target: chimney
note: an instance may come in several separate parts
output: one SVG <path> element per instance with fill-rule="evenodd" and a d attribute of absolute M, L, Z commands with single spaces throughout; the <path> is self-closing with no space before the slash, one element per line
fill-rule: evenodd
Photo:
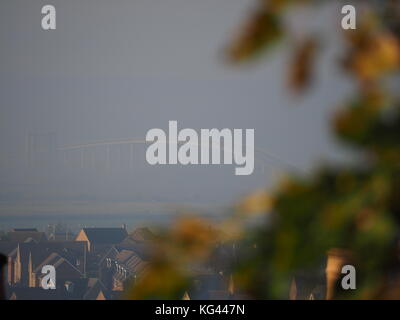
<path fill-rule="evenodd" d="M 67 292 L 71 294 L 72 292 L 73 294 L 74 288 L 74 283 L 70 281 L 66 281 L 65 284 L 65 288 Z"/>

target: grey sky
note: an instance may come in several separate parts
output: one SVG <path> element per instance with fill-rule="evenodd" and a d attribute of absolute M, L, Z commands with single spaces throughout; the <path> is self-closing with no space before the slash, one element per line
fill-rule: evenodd
<path fill-rule="evenodd" d="M 53 213 L 58 214 L 125 212 L 143 209 L 149 203 L 178 203 L 212 205 L 228 204 L 254 189 L 275 183 L 277 174 L 288 162 L 302 170 L 307 170 L 324 158 L 341 159 L 343 152 L 334 145 L 326 124 L 330 113 L 350 90 L 348 83 L 335 67 L 339 47 L 338 30 L 340 15 L 336 5 L 296 15 L 293 37 L 299 36 L 308 29 L 318 30 L 325 37 L 324 54 L 318 61 L 319 71 L 315 86 L 309 94 L 299 99 L 289 95 L 284 86 L 286 66 L 290 49 L 285 45 L 257 64 L 239 67 L 227 66 L 221 58 L 220 51 L 229 40 L 254 2 L 250 0 L 100 0 L 40 1 L 3 0 L 0 4 L 0 149 L 0 215 Z M 284 163 L 268 158 L 265 170 L 258 164 L 253 175 L 248 177 L 234 176 L 233 166 L 165 167 L 152 167 L 145 163 L 145 147 L 135 149 L 135 164 L 130 171 L 122 165 L 105 172 L 101 166 L 91 168 L 63 167 L 59 157 L 47 166 L 29 167 L 26 160 L 28 136 L 55 133 L 57 146 L 62 146 L 108 140 L 144 138 L 149 129 L 159 127 L 167 130 L 168 120 L 178 120 L 179 128 L 255 128 L 256 146 L 281 159 Z M 57 31 L 41 30 L 41 6 L 52 3 L 57 9 Z M 127 151 L 115 149 L 113 153 Z M 102 150 L 96 152 L 100 158 Z"/>

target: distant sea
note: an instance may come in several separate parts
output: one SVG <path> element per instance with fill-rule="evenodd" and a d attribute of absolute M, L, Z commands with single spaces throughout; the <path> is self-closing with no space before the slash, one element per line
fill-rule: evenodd
<path fill-rule="evenodd" d="M 65 225 L 71 232 L 76 232 L 84 227 L 119 227 L 125 225 L 129 231 L 139 227 L 162 227 L 170 224 L 180 215 L 176 213 L 149 213 L 137 213 L 122 215 L 118 214 L 96 215 L 93 214 L 89 215 L 69 215 L 57 216 L 53 215 L 17 216 L 0 216 L 0 230 L 6 231 L 15 228 L 36 228 L 41 231 L 45 231 L 47 226 L 57 224 L 59 223 Z M 212 221 L 216 221 L 221 220 L 224 216 L 223 214 L 215 215 L 202 214 L 201 216 L 209 219 Z"/>

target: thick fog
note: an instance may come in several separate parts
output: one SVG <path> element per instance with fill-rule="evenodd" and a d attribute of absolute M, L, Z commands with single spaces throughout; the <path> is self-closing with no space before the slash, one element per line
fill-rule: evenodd
<path fill-rule="evenodd" d="M 339 73 L 336 67 L 340 46 L 338 38 L 340 10 L 332 6 L 300 14 L 295 22 L 304 29 L 313 27 L 325 37 L 322 47 L 323 54 L 316 63 L 320 66 L 314 85 L 306 95 L 299 97 L 292 96 L 285 87 L 287 67 L 290 51 L 285 42 L 263 59 L 244 66 L 231 66 L 224 61 L 222 51 L 239 27 L 255 0 L 112 0 L 41 1 L 1 0 L 0 8 L 0 216 L 52 214 L 57 215 L 88 213 L 111 214 L 185 206 L 212 209 L 238 200 L 241 196 L 261 187 L 271 187 L 285 171 L 306 173 L 323 159 L 340 160 L 345 153 L 333 140 L 328 125 L 329 116 L 351 91 L 344 75 Z M 256 163 L 254 174 L 247 176 L 235 176 L 233 165 L 151 166 L 145 162 L 146 145 L 120 143 L 127 140 L 143 141 L 148 130 L 155 128 L 167 129 L 169 120 L 177 120 L 179 128 L 226 128 L 255 129 Z M 57 30 L 41 30 L 41 7 L 51 2 L 57 10 Z M 293 37 L 302 36 L 301 28 L 294 28 Z"/>

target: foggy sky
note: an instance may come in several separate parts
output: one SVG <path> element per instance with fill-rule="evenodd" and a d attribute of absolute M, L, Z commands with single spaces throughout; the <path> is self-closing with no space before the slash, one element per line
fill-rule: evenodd
<path fill-rule="evenodd" d="M 268 58 L 246 66 L 230 66 L 221 58 L 221 51 L 237 29 L 254 2 L 250 0 L 75 0 L 67 1 L 55 0 L 41 1 L 1 0 L 0 7 L 0 212 L 1 216 L 49 213 L 60 214 L 131 212 L 155 205 L 169 203 L 173 206 L 180 204 L 213 206 L 229 204 L 255 189 L 273 185 L 282 170 L 295 167 L 300 172 L 306 172 L 323 159 L 337 160 L 344 158 L 345 152 L 335 144 L 327 125 L 330 114 L 351 92 L 348 81 L 336 68 L 340 45 L 338 38 L 340 13 L 336 5 L 297 14 L 292 36 L 297 37 L 309 30 L 316 30 L 324 36 L 323 54 L 316 63 L 319 69 L 314 87 L 306 96 L 298 98 L 289 95 L 285 87 L 285 75 L 290 49 L 286 43 L 271 53 Z M 135 151 L 134 167 L 130 170 L 118 165 L 108 171 L 98 168 L 63 167 L 59 158 L 31 167 L 26 159 L 29 135 L 55 134 L 57 147 L 109 140 L 142 139 L 151 128 L 167 129 L 169 120 L 177 120 L 179 128 L 230 128 L 255 129 L 255 145 L 271 155 L 263 169 L 259 161 L 252 176 L 235 176 L 233 166 L 151 166 L 145 163 L 145 148 L 139 146 Z M 41 28 L 41 6 L 52 3 L 57 11 L 57 30 L 44 32 Z"/>

